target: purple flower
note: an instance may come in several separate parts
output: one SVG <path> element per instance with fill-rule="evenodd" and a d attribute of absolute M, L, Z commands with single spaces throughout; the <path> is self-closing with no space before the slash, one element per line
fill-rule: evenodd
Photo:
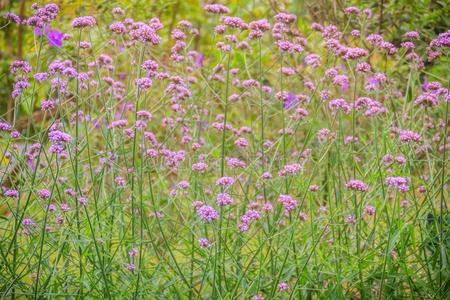
<path fill-rule="evenodd" d="M 224 176 L 226 177 L 222 177 L 218 179 L 217 179 L 216 183 L 218 186 L 225 187 L 227 188 L 231 186 L 235 181 L 233 177 L 228 177 Z"/>
<path fill-rule="evenodd" d="M 298 105 L 299 101 L 298 97 L 296 94 L 292 93 L 288 93 L 287 98 L 283 105 L 283 108 L 287 110 L 289 110 L 293 108 Z"/>
<path fill-rule="evenodd" d="M 278 284 L 278 287 L 280 291 L 284 291 L 288 289 L 289 287 L 287 283 L 286 282 L 282 282 Z"/>
<path fill-rule="evenodd" d="M 351 179 L 353 180 L 349 180 L 346 184 L 346 186 L 348 189 L 357 191 L 366 192 L 368 191 L 368 185 L 363 182 L 359 180 L 357 180 Z"/>
<path fill-rule="evenodd" d="M 217 195 L 216 201 L 217 205 L 221 206 L 225 206 L 233 204 L 234 201 L 232 197 L 228 194 L 224 193 L 221 193 Z"/>
<path fill-rule="evenodd" d="M 20 24 L 21 22 L 21 20 L 16 14 L 9 12 L 7 13 L 2 17 L 10 22 L 15 22 L 13 23 Z"/>
<path fill-rule="evenodd" d="M 409 184 L 411 181 L 412 180 L 408 177 L 387 177 L 385 180 L 385 184 L 391 187 L 393 187 L 397 189 L 402 192 L 407 192 L 409 189 Z"/>
<path fill-rule="evenodd" d="M 366 89 L 371 90 L 375 90 L 379 89 L 379 84 L 378 80 L 374 77 L 368 77 L 367 80 Z"/>
<path fill-rule="evenodd" d="M 82 16 L 74 19 L 72 23 L 72 27 L 75 28 L 94 27 L 92 26 L 96 25 L 96 21 L 94 17 L 90 16 Z"/>
<path fill-rule="evenodd" d="M 219 218 L 219 215 L 217 211 L 213 208 L 209 206 L 202 206 L 196 210 L 200 218 L 204 223 L 208 223 L 215 220 Z"/>
<path fill-rule="evenodd" d="M 210 244 L 209 240 L 205 238 L 202 238 L 198 240 L 199 244 L 201 248 L 206 248 L 210 246 Z"/>
<path fill-rule="evenodd" d="M 225 6 L 220 4 L 208 4 L 204 6 L 204 10 L 210 13 L 217 14 L 227 14 L 231 11 Z"/>
<path fill-rule="evenodd" d="M 22 224 L 25 226 L 34 226 L 35 224 L 33 220 L 29 218 L 25 218 L 24 220 L 23 218 Z"/>
<path fill-rule="evenodd" d="M 4 192 L 4 196 L 11 198 L 17 198 L 18 200 L 19 196 L 19 192 L 16 190 L 15 190 L 12 189 L 8 190 Z"/>
<path fill-rule="evenodd" d="M 47 32 L 48 44 L 51 47 L 62 47 L 63 43 L 64 34 L 60 32 L 57 30 L 52 30 Z"/>
<path fill-rule="evenodd" d="M 49 199 L 51 197 L 51 193 L 50 191 L 46 189 L 41 189 L 43 190 L 39 190 L 38 193 L 39 198 L 44 199 Z"/>
<path fill-rule="evenodd" d="M 428 87 L 428 82 L 425 76 L 423 83 L 422 88 L 423 91 L 427 91 Z"/>
<path fill-rule="evenodd" d="M 196 60 L 196 67 L 198 68 L 202 68 L 203 64 L 204 56 L 203 54 L 198 54 Z"/>
<path fill-rule="evenodd" d="M 149 89 L 152 85 L 152 79 L 147 77 L 143 77 L 135 80 L 136 85 L 137 85 L 140 89 L 145 90 Z"/>

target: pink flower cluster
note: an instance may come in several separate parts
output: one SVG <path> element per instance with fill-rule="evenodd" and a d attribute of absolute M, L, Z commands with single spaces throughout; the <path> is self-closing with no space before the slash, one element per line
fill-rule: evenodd
<path fill-rule="evenodd" d="M 241 218 L 241 222 L 238 226 L 241 232 L 245 232 L 248 231 L 250 224 L 253 220 L 258 220 L 261 218 L 261 214 L 256 210 L 248 210 Z"/>
<path fill-rule="evenodd" d="M 408 177 L 387 177 L 385 180 L 385 184 L 389 186 L 389 187 L 393 187 L 397 189 L 401 192 L 405 192 L 409 191 L 409 184 L 411 181 L 412 180 Z"/>
<path fill-rule="evenodd" d="M 208 223 L 218 219 L 219 218 L 219 214 L 218 213 L 213 207 L 205 205 L 203 205 L 198 208 L 197 209 L 197 213 L 200 218 L 204 223 Z"/>
<path fill-rule="evenodd" d="M 295 200 L 292 196 L 283 194 L 279 196 L 278 201 L 280 203 L 281 203 L 284 209 L 284 213 L 287 217 L 290 213 L 290 212 L 296 208 L 298 204 L 297 200 Z"/>
<path fill-rule="evenodd" d="M 346 183 L 346 186 L 348 189 L 363 192 L 367 192 L 368 190 L 368 185 L 365 183 L 359 180 L 356 180 L 352 179 Z"/>
<path fill-rule="evenodd" d="M 93 27 L 96 25 L 96 21 L 94 17 L 90 16 L 81 16 L 83 17 L 78 17 L 73 20 L 72 23 L 72 27 L 75 28 L 80 28 Z"/>

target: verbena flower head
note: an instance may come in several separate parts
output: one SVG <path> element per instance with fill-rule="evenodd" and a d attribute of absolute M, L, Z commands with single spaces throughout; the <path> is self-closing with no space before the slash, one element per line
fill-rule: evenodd
<path fill-rule="evenodd" d="M 280 203 L 281 203 L 284 209 L 284 211 L 285 215 L 289 215 L 289 213 L 297 207 L 298 203 L 294 198 L 289 195 L 285 195 L 283 194 L 279 196 L 278 201 Z"/>
<path fill-rule="evenodd" d="M 233 199 L 230 195 L 225 193 L 220 193 L 222 194 L 218 194 L 216 200 L 216 204 L 219 206 L 227 206 L 233 204 L 234 200 Z"/>
<path fill-rule="evenodd" d="M 27 61 L 21 60 L 15 60 L 17 61 L 13 61 L 10 65 L 10 72 L 14 75 L 16 75 L 20 73 L 21 72 L 26 74 L 31 72 L 32 70 L 32 68 Z"/>
<path fill-rule="evenodd" d="M 3 194 L 5 197 L 12 198 L 17 198 L 18 200 L 19 196 L 19 192 L 17 190 L 11 189 L 6 190 Z"/>
<path fill-rule="evenodd" d="M 75 28 L 82 28 L 93 27 L 96 25 L 96 21 L 94 17 L 90 16 L 81 16 L 83 17 L 78 17 L 73 20 L 72 23 L 72 27 Z"/>
<path fill-rule="evenodd" d="M 204 10 L 210 13 L 217 14 L 226 14 L 230 13 L 230 11 L 226 6 L 219 4 L 208 4 L 204 6 Z"/>
<path fill-rule="evenodd" d="M 21 23 L 21 21 L 20 17 L 15 14 L 11 12 L 9 12 L 5 14 L 4 13 L 3 18 L 9 21 L 14 23 L 19 24 Z"/>
<path fill-rule="evenodd" d="M 154 26 L 152 26 L 145 24 L 138 24 L 136 29 L 131 30 L 129 33 L 131 38 L 145 43 L 150 43 L 154 45 L 159 45 L 161 42 L 161 38 L 157 33 L 157 28 L 156 30 Z"/>
<path fill-rule="evenodd" d="M 289 287 L 289 286 L 286 282 L 282 282 L 278 284 L 278 289 L 281 291 L 286 291 Z"/>
<path fill-rule="evenodd" d="M 211 245 L 210 244 L 209 240 L 205 238 L 202 238 L 198 240 L 199 246 L 202 248 L 207 248 Z"/>
<path fill-rule="evenodd" d="M 208 223 L 218 219 L 219 218 L 219 214 L 218 213 L 215 209 L 210 206 L 203 205 L 197 209 L 197 213 L 200 218 L 203 222 Z"/>
<path fill-rule="evenodd" d="M 290 176 L 297 175 L 303 168 L 301 164 L 296 163 L 294 164 L 285 165 L 278 173 L 279 176 Z"/>
<path fill-rule="evenodd" d="M 261 294 L 256 294 L 258 295 L 254 295 L 252 299 L 253 300 L 264 300 L 265 299 L 263 295 Z"/>
<path fill-rule="evenodd" d="M 50 191 L 46 189 L 41 189 L 43 190 L 39 190 L 38 193 L 39 198 L 44 199 L 49 199 L 51 197 L 51 193 Z"/>
<path fill-rule="evenodd" d="M 411 181 L 412 180 L 408 177 L 387 177 L 385 180 L 385 184 L 389 186 L 397 189 L 401 192 L 405 192 L 409 191 L 409 184 Z"/>
<path fill-rule="evenodd" d="M 42 7 L 35 3 L 31 7 L 34 12 L 34 15 L 25 20 L 24 21 L 25 24 L 32 27 L 42 29 L 48 24 L 52 22 L 57 16 L 60 10 L 58 5 L 57 5 L 53 3 L 46 4 L 46 5 Z"/>
<path fill-rule="evenodd" d="M 405 142 L 420 142 L 422 138 L 420 134 L 416 132 L 409 130 L 401 130 L 399 133 L 399 137 L 400 141 Z"/>
<path fill-rule="evenodd" d="M 348 189 L 363 192 L 367 192 L 368 190 L 368 185 L 363 182 L 359 180 L 356 180 L 352 179 L 346 183 L 346 186 Z"/>
<path fill-rule="evenodd" d="M 293 14 L 286 13 L 282 12 L 283 13 L 279 13 L 276 15 L 275 16 L 276 21 L 286 24 L 290 24 L 296 21 L 297 17 Z"/>
<path fill-rule="evenodd" d="M 224 176 L 226 177 L 222 177 L 216 180 L 216 185 L 227 188 L 231 186 L 235 181 L 236 180 L 232 177 Z"/>

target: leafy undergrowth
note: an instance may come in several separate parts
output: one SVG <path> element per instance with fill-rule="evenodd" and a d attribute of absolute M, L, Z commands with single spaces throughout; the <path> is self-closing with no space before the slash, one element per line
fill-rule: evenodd
<path fill-rule="evenodd" d="M 445 299 L 449 293 L 450 216 L 448 212 L 448 76 L 449 31 L 430 41 L 422 40 L 419 32 L 406 32 L 398 45 L 385 40 L 376 30 L 370 10 L 347 7 L 342 13 L 342 28 L 329 24 L 313 24 L 300 33 L 295 14 L 275 13 L 262 20 L 244 20 L 232 15 L 227 7 L 216 4 L 204 6 L 205 18 L 216 23 L 214 40 L 205 55 L 193 50 L 193 42 L 199 33 L 188 20 L 176 23 L 168 39 L 161 36 L 164 26 L 159 19 L 134 20 L 120 8 L 113 9 L 110 23 L 100 23 L 95 16 L 79 16 L 69 24 L 58 23 L 58 5 L 50 4 L 41 7 L 33 4 L 34 15 L 21 21 L 13 12 L 5 15 L 10 27 L 22 22 L 35 33 L 35 53 L 26 59 L 12 62 L 9 70 L 15 79 L 13 94 L 15 107 L 12 122 L 1 121 L 1 159 L 0 282 L 2 297 L 54 298 L 63 297 L 92 298 L 272 299 L 311 298 L 394 298 Z M 431 71 L 434 65 L 444 70 L 443 75 Z"/>

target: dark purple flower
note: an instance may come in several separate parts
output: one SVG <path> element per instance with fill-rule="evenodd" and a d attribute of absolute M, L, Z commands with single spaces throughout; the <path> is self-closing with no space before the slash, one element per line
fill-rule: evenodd
<path fill-rule="evenodd" d="M 288 93 L 287 98 L 284 102 L 283 107 L 284 109 L 288 110 L 293 108 L 298 105 L 299 101 L 298 97 L 296 94 L 292 93 Z"/>
<path fill-rule="evenodd" d="M 425 76 L 423 80 L 422 90 L 425 91 L 427 91 L 428 86 L 428 82 Z"/>
<path fill-rule="evenodd" d="M 204 56 L 203 54 L 198 54 L 196 60 L 196 67 L 198 68 L 202 68 L 203 64 Z"/>
<path fill-rule="evenodd" d="M 60 32 L 57 30 L 52 30 L 47 33 L 48 43 L 48 45 L 51 47 L 62 47 L 63 43 L 64 34 Z"/>

